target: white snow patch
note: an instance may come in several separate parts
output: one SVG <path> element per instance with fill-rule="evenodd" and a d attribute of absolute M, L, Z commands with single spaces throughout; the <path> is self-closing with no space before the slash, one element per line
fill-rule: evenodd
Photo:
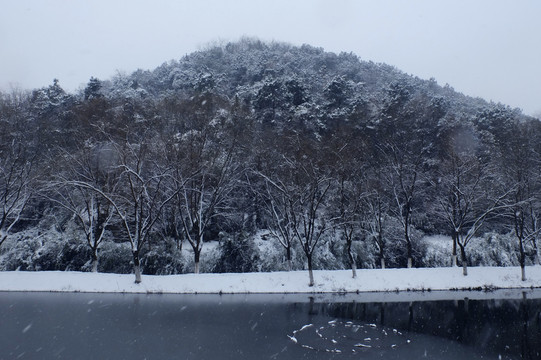
<path fill-rule="evenodd" d="M 293 336 L 287 335 L 290 340 L 295 343 L 298 343 L 298 340 Z"/>
<path fill-rule="evenodd" d="M 527 281 L 521 281 L 521 272 L 519 267 L 470 267 L 468 276 L 462 276 L 462 268 L 377 269 L 359 269 L 357 279 L 352 279 L 350 270 L 314 271 L 316 285 L 312 287 L 308 286 L 308 273 L 304 271 L 232 274 L 190 274 L 159 276 L 143 275 L 141 284 L 134 284 L 134 275 L 53 271 L 49 272 L 26 272 L 22 271 L 0 272 L 0 291 L 41 291 L 66 292 L 146 293 L 274 293 L 278 294 L 291 293 L 309 293 L 313 294 L 332 293 L 341 288 L 341 292 L 355 294 L 361 292 L 388 292 L 391 299 L 393 292 L 411 290 L 407 295 L 413 297 L 422 297 L 432 292 L 428 290 L 458 290 L 477 289 L 490 290 L 498 288 L 507 289 L 520 289 L 541 288 L 541 266 L 531 266 L 526 269 Z"/>
<path fill-rule="evenodd" d="M 313 326 L 313 324 L 308 324 L 303 326 L 297 331 L 301 332 L 299 331 L 304 331 L 304 330 Z"/>

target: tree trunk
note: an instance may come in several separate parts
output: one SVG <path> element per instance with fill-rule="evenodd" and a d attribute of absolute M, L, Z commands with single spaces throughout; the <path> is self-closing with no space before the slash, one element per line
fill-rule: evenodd
<path fill-rule="evenodd" d="M 311 255 L 307 256 L 308 265 L 309 277 L 309 285 L 310 287 L 314 286 L 314 280 L 312 262 L 312 255 L 310 254 Z"/>
<path fill-rule="evenodd" d="M 287 269 L 288 271 L 292 271 L 292 266 L 291 249 L 291 245 L 289 245 L 286 249 L 286 253 Z"/>
<path fill-rule="evenodd" d="M 194 249 L 194 272 L 195 274 L 199 274 L 200 268 L 200 259 L 201 249 Z"/>
<path fill-rule="evenodd" d="M 382 231 L 379 231 L 377 242 L 379 250 L 379 255 L 380 259 L 381 269 L 385 269 L 385 256 L 384 258 L 385 250 L 385 243 L 383 239 L 383 236 Z"/>
<path fill-rule="evenodd" d="M 412 198 L 411 197 L 407 200 L 405 208 L 404 225 L 404 233 L 406 242 L 407 250 L 407 255 L 408 259 L 407 268 L 412 268 L 413 264 L 413 252 L 411 240 L 409 233 L 409 232 L 411 217 L 412 210 L 411 205 Z M 413 195 L 413 193 L 410 194 Z"/>
<path fill-rule="evenodd" d="M 98 264 L 97 249 L 92 249 L 92 271 L 93 273 L 97 273 L 98 269 Z"/>
<path fill-rule="evenodd" d="M 519 263 L 520 261 L 521 273 L 521 279 L 522 281 L 526 281 L 525 262 L 525 257 L 524 244 L 522 238 L 519 238 L 519 242 L 520 258 Z"/>
<path fill-rule="evenodd" d="M 529 328 L 530 314 L 529 316 L 528 305 L 526 292 L 521 293 L 523 295 L 519 310 L 522 314 L 522 328 L 521 351 L 521 359 L 530 359 L 535 358 L 531 355 L 533 355 L 533 350 L 531 347 L 529 337 L 530 332 L 528 328 Z"/>
<path fill-rule="evenodd" d="M 407 258 L 408 256 L 407 268 L 412 268 L 412 262 L 413 264 L 412 257 L 412 247 L 411 240 L 409 236 L 409 227 L 407 223 L 408 219 L 406 219 L 405 233 L 405 237 L 407 249 Z"/>
<path fill-rule="evenodd" d="M 452 240 L 453 240 L 451 266 L 453 267 L 457 267 L 457 236 L 456 232 L 453 232 L 452 236 Z"/>
<path fill-rule="evenodd" d="M 141 278 L 141 272 L 140 263 L 139 252 L 138 250 L 134 250 L 133 253 L 134 267 L 135 279 L 135 283 L 137 284 L 141 283 L 142 279 Z"/>
<path fill-rule="evenodd" d="M 414 315 L 413 302 L 411 302 L 409 303 L 408 316 L 409 314 L 408 321 L 408 326 L 407 328 L 409 332 L 410 330 L 411 332 L 414 321 Z"/>
<path fill-rule="evenodd" d="M 380 323 L 383 327 L 385 324 L 385 309 L 386 303 L 380 303 Z"/>
<path fill-rule="evenodd" d="M 379 253 L 380 259 L 381 269 L 385 269 L 385 264 L 384 249 L 384 245 L 383 240 L 380 235 L 379 248 Z"/>
<path fill-rule="evenodd" d="M 466 276 L 468 275 L 467 264 L 466 258 L 465 249 L 463 245 L 459 244 L 460 248 L 461 258 L 463 270 L 463 275 Z"/>
<path fill-rule="evenodd" d="M 351 252 L 352 241 L 348 241 L 347 244 L 347 252 L 350 263 L 350 264 L 352 271 L 352 278 L 356 278 L 357 277 L 356 270 L 356 264 L 352 251 Z"/>

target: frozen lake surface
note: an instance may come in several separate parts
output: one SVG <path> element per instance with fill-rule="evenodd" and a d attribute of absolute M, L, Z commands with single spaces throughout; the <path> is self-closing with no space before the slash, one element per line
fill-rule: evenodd
<path fill-rule="evenodd" d="M 437 294 L 438 300 L 426 301 L 412 300 L 407 293 L 378 301 L 374 293 L 368 298 L 358 295 L 332 297 L 303 295 L 176 295 L 57 293 L 0 293 L 0 359 L 331 359 L 488 359 L 539 359 L 541 350 L 541 300 L 536 292 L 517 292 L 510 294 L 508 290 L 504 296 L 495 291 L 493 299 L 467 300 L 468 293 L 448 292 L 450 300 L 444 300 L 444 293 Z"/>

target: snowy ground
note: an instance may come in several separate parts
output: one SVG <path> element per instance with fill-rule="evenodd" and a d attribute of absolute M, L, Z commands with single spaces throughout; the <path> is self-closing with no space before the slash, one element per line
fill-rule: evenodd
<path fill-rule="evenodd" d="M 0 291 L 29 291 L 139 293 L 182 293 L 186 294 L 201 293 L 241 293 L 245 294 L 256 293 L 346 293 L 369 292 L 390 292 L 414 290 L 421 291 L 482 289 L 487 290 L 498 288 L 507 289 L 524 289 L 541 288 L 541 266 L 527 267 L 527 281 L 520 281 L 520 267 L 469 267 L 469 275 L 464 277 L 460 268 L 384 269 L 360 269 L 356 279 L 351 278 L 351 272 L 346 270 L 324 271 L 314 271 L 316 286 L 308 287 L 308 271 L 261 273 L 225 274 L 194 274 L 159 276 L 143 276 L 142 284 L 134 284 L 134 275 L 70 272 L 0 272 Z"/>

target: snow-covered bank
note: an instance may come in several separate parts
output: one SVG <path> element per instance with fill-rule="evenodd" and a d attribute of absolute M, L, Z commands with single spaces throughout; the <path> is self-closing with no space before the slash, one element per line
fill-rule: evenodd
<path fill-rule="evenodd" d="M 330 271 L 314 271 L 316 286 L 308 287 L 308 273 L 304 271 L 264 273 L 222 274 L 194 274 L 159 276 L 143 276 L 142 284 L 134 284 L 134 275 L 72 272 L 0 272 L 0 291 L 44 291 L 67 292 L 156 293 L 245 293 L 337 293 L 380 292 L 416 290 L 444 290 L 514 288 L 541 288 L 541 266 L 527 268 L 528 281 L 520 281 L 520 267 L 471 267 L 468 276 L 464 277 L 460 268 L 384 269 L 359 269 L 357 279 L 351 278 L 351 272 L 346 270 Z"/>

